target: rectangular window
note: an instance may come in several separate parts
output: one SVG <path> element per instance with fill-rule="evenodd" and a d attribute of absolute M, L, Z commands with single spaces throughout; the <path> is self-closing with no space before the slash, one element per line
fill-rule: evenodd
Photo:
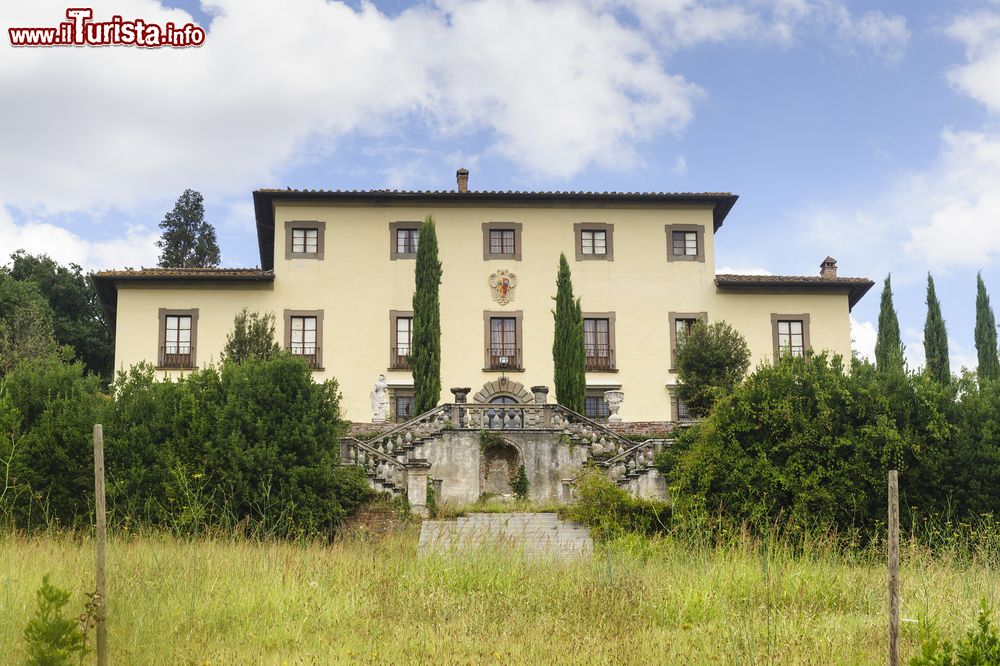
<path fill-rule="evenodd" d="M 592 393 L 585 396 L 585 416 L 596 421 L 606 421 L 609 415 L 608 405 L 602 393 Z"/>
<path fill-rule="evenodd" d="M 158 342 L 159 346 L 157 356 L 159 368 L 192 368 L 196 367 L 195 350 L 195 342 L 197 335 L 198 309 L 176 310 L 161 309 L 158 310 L 159 325 Z"/>
<path fill-rule="evenodd" d="M 483 236 L 483 260 L 509 259 L 520 262 L 522 247 L 521 237 L 522 227 L 521 223 L 505 222 L 491 222 L 482 224 Z"/>
<path fill-rule="evenodd" d="M 165 320 L 163 359 L 162 367 L 170 367 L 183 368 L 192 367 L 191 357 L 192 349 L 192 317 L 188 315 L 166 315 Z"/>
<path fill-rule="evenodd" d="M 780 356 L 789 355 L 799 357 L 803 356 L 805 351 L 803 322 L 800 320 L 778 320 L 777 325 L 778 347 Z"/>
<path fill-rule="evenodd" d="M 315 260 L 322 260 L 324 256 L 325 221 L 285 221 L 285 259 L 290 260 L 308 259 Z"/>
<path fill-rule="evenodd" d="M 670 370 L 673 371 L 676 366 L 676 356 L 677 350 L 680 344 L 691 330 L 695 323 L 699 321 L 707 322 L 707 312 L 669 312 L 669 319 L 670 355 L 669 359 L 670 363 Z"/>
<path fill-rule="evenodd" d="M 614 369 L 613 356 L 613 350 L 611 346 L 610 320 L 606 318 L 584 318 L 584 342 L 586 370 L 595 371 L 608 371 Z"/>
<path fill-rule="evenodd" d="M 412 330 L 413 318 L 408 316 L 396 316 L 394 326 L 395 345 L 393 350 L 392 359 L 392 368 L 397 369 L 406 369 L 410 367 L 409 360 L 409 355 L 411 354 Z"/>
<path fill-rule="evenodd" d="M 298 311 L 284 310 L 285 332 L 285 348 L 295 355 L 302 357 L 312 369 L 322 369 L 322 347 L 323 327 L 322 322 L 323 310 L 304 310 Z"/>
<path fill-rule="evenodd" d="M 513 255 L 515 252 L 515 232 L 512 230 L 491 230 L 489 233 L 489 242 L 490 254 L 497 255 Z"/>
<path fill-rule="evenodd" d="M 419 229 L 396 229 L 396 255 L 416 255 L 419 242 Z"/>
<path fill-rule="evenodd" d="M 585 255 L 607 255 L 607 231 L 582 230 L 581 235 L 581 252 Z"/>
<path fill-rule="evenodd" d="M 318 229 L 313 229 L 293 228 L 292 233 L 292 252 L 298 254 L 306 253 L 315 255 L 318 251 Z"/>
<path fill-rule="evenodd" d="M 672 235 L 673 256 L 687 256 L 694 257 L 699 254 L 698 250 L 697 233 L 692 231 L 674 231 Z"/>
<path fill-rule="evenodd" d="M 676 415 L 676 419 L 681 421 L 686 420 L 690 420 L 690 414 L 689 416 L 687 405 L 679 398 L 675 398 Z"/>
<path fill-rule="evenodd" d="M 404 422 L 414 417 L 415 396 L 410 392 L 405 392 L 396 391 L 394 395 L 394 419 L 399 422 Z"/>
<path fill-rule="evenodd" d="M 520 350 L 518 346 L 517 325 L 517 319 L 513 317 L 491 317 L 489 321 L 490 328 L 489 333 L 489 369 L 495 370 L 512 369 L 520 368 Z"/>

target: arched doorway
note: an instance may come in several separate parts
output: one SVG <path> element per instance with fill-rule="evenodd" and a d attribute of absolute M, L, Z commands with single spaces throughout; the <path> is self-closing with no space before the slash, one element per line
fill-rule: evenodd
<path fill-rule="evenodd" d="M 499 496 L 512 495 L 513 491 L 511 484 L 522 461 L 522 457 L 518 448 L 505 440 L 490 443 L 482 449 L 480 463 L 480 494 L 490 494 Z"/>

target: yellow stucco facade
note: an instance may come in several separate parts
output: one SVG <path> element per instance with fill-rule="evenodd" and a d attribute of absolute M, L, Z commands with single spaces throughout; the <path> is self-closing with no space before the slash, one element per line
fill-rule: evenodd
<path fill-rule="evenodd" d="M 198 311 L 194 340 L 197 366 L 217 360 L 240 308 L 276 314 L 279 342 L 284 342 L 285 310 L 322 311 L 321 368 L 315 371 L 317 380 L 335 377 L 341 386 L 345 416 L 360 423 L 372 420 L 369 392 L 378 375 L 384 374 L 391 389 L 412 386 L 410 371 L 390 368 L 392 342 L 390 312 L 411 310 L 415 259 L 392 257 L 394 222 L 418 222 L 431 215 L 436 222 L 443 273 L 440 295 L 442 330 L 442 401 L 451 401 L 450 387 L 472 387 L 472 394 L 502 375 L 525 386 L 553 386 L 553 300 L 559 253 L 565 252 L 572 268 L 574 288 L 585 313 L 612 313 L 614 372 L 587 372 L 587 385 L 596 392 L 619 388 L 625 393 L 620 415 L 625 421 L 667 421 L 675 418 L 668 388 L 677 380 L 671 369 L 670 313 L 706 313 L 709 321 L 726 320 L 744 333 L 756 364 L 774 359 L 774 314 L 806 315 L 810 347 L 850 357 L 850 285 L 763 284 L 730 289 L 717 286 L 715 272 L 716 204 L 708 202 L 636 201 L 485 201 L 481 199 L 377 202 L 283 198 L 275 194 L 257 224 L 266 238 L 273 223 L 273 245 L 262 241 L 262 267 L 273 267 L 273 280 L 239 281 L 192 279 L 132 279 L 121 273 L 105 273 L 100 279 L 115 286 L 116 367 L 120 369 L 141 361 L 157 362 L 162 338 L 160 310 Z M 521 319 L 519 347 L 523 368 L 501 372 L 486 369 L 486 312 L 518 313 Z M 285 231 L 299 221 L 322 222 L 322 258 L 287 258 Z M 484 258 L 484 224 L 499 222 L 520 225 L 519 258 Z M 610 225 L 610 259 L 575 260 L 580 225 Z M 700 229 L 702 260 L 669 261 L 668 224 Z M 495 299 L 488 278 L 501 268 L 517 276 L 512 302 L 501 306 Z M 173 376 L 184 370 L 163 370 Z"/>

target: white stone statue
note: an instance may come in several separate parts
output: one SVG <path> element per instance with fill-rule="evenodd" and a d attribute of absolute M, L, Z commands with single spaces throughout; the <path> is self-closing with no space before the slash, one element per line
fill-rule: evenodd
<path fill-rule="evenodd" d="M 609 415 L 608 420 L 610 422 L 621 422 L 622 418 L 618 413 L 625 394 L 619 390 L 604 391 L 605 400 L 608 406 Z"/>
<path fill-rule="evenodd" d="M 387 419 L 389 402 L 387 390 L 388 386 L 384 374 L 380 374 L 377 379 L 370 394 L 373 415 L 372 422 L 378 424 L 385 423 Z"/>

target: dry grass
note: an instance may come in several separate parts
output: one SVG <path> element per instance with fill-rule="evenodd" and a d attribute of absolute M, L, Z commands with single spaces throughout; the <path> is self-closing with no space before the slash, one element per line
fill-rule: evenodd
<path fill-rule="evenodd" d="M 501 664 L 621 664 L 698 663 L 853 664 L 885 662 L 885 572 L 876 554 L 844 555 L 829 547 L 796 554 L 737 539 L 723 547 L 700 547 L 670 539 L 617 541 L 590 560 L 559 564 L 525 561 L 507 552 L 482 552 L 422 558 L 415 555 L 416 531 L 412 528 L 377 542 L 354 537 L 332 545 L 209 539 L 184 540 L 158 535 L 112 540 L 109 551 L 110 642 L 114 664 L 380 663 Z M 74 590 L 74 613 L 82 606 L 84 591 L 93 587 L 92 542 L 69 536 L 0 536 L 0 663 L 17 663 L 22 656 L 21 632 L 34 607 L 33 592 L 48 571 L 57 585 Z M 1000 583 L 994 567 L 976 562 L 960 564 L 911 549 L 903 557 L 903 618 L 931 620 L 951 634 L 970 625 L 982 596 L 996 605 Z M 919 641 L 917 623 L 903 623 L 904 655 L 912 654 Z"/>

